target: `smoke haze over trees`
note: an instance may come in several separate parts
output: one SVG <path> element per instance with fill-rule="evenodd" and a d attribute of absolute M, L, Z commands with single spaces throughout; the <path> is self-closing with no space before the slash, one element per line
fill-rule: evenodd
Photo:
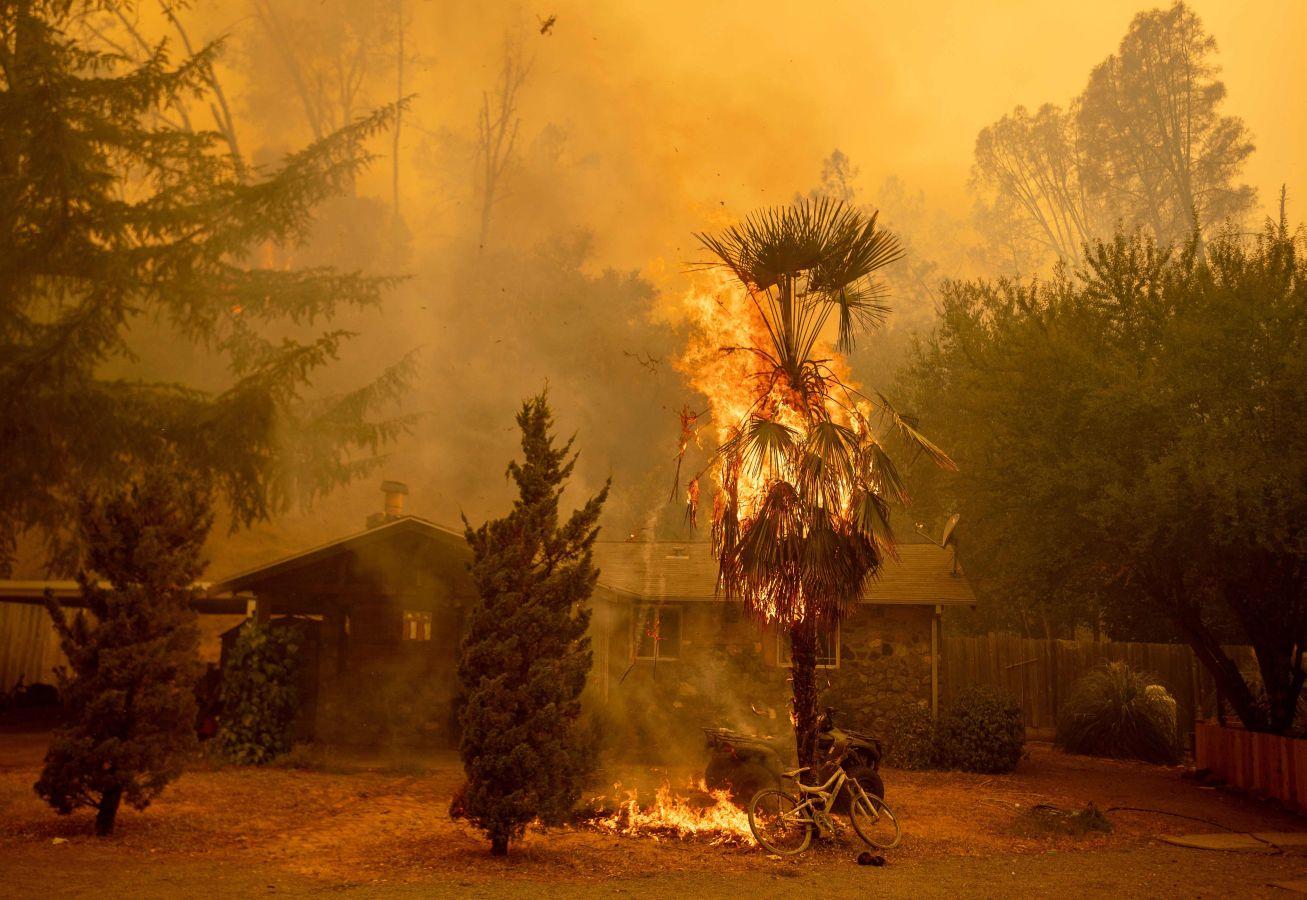
<path fill-rule="evenodd" d="M 184 7 L 142 1 L 75 33 L 91 46 L 141 61 L 164 39 L 173 62 L 221 37 L 222 44 L 194 78 L 205 90 L 157 109 L 160 126 L 216 134 L 212 152 L 230 158 L 233 180 L 252 184 L 321 135 L 407 96 L 407 108 L 365 147 L 378 158 L 317 204 L 300 241 L 257 248 L 251 263 L 282 271 L 329 265 L 361 277 L 407 275 L 375 305 L 340 304 L 327 328 L 356 332 L 302 392 L 306 402 L 350 394 L 411 353 L 415 368 L 398 414 L 420 414 L 376 474 L 410 482 L 413 512 L 449 524 L 463 511 L 480 518 L 507 500 L 505 489 L 478 461 L 509 455 L 515 438 L 505 414 L 546 381 L 568 401 L 559 430 L 585 432 L 587 446 L 573 479 L 577 494 L 593 493 L 612 474 L 615 487 L 605 511 L 606 537 L 686 535 L 679 509 L 664 502 L 674 460 L 677 410 L 693 399 L 672 362 L 682 344 L 678 308 L 688 265 L 703 260 L 688 236 L 728 225 L 747 211 L 817 190 L 852 191 L 850 203 L 881 209 L 881 222 L 903 238 L 908 257 L 885 272 L 893 313 L 851 359 L 856 381 L 886 387 L 913 334 L 931 328 L 945 279 L 1037 270 L 1052 258 L 1012 208 L 966 188 L 976 133 L 1016 105 L 1074 96 L 1109 53 L 1127 59 L 1120 43 L 1140 5 L 1126 2 L 1063 12 L 1053 27 L 1040 3 L 998 13 L 953 9 L 947 25 L 978 40 L 941 44 L 939 10 L 890 10 L 871 18 L 861 4 L 833 2 L 823 15 L 778 6 L 756 22 L 698 4 L 670 2 L 653 17 L 643 5 L 559 3 L 551 32 L 539 34 L 533 13 L 514 6 L 334 0 L 243 0 Z M 1268 124 L 1291 118 L 1262 77 L 1265 44 L 1294 27 L 1253 9 L 1234 16 L 1208 3 L 1193 4 L 1208 32 L 1218 36 L 1229 95 L 1216 109 L 1244 119 L 1259 144 L 1232 185 L 1252 184 L 1266 200 L 1289 172 L 1307 125 L 1274 140 Z M 357 529 L 376 505 L 375 477 L 333 492 L 310 516 L 292 511 L 232 537 L 219 525 L 211 549 L 215 571 L 229 571 Z M 141 315 L 131 325 L 137 361 L 100 372 L 222 390 L 226 369 L 207 354 L 183 349 L 170 322 Z M 837 62 L 813 50 L 837 39 L 859 51 Z M 277 447 L 302 446 L 303 432 L 289 423 L 275 431 Z M 822 178 L 822 164 L 838 146 L 845 167 Z M 273 341 L 306 335 L 279 324 L 262 335 Z"/>
<path fill-rule="evenodd" d="M 1161 243 L 1181 242 L 1196 231 L 1210 236 L 1232 221 L 1238 224 L 1254 206 L 1255 189 L 1240 182 L 1244 165 L 1254 147 L 1243 120 L 1222 111 L 1227 89 L 1219 77 L 1216 42 L 1189 7 L 1178 1 L 1170 8 L 1137 14 L 1118 50 L 1091 71 L 1087 86 L 1066 110 L 1047 102 L 1032 114 L 1023 105 L 980 132 L 975 147 L 974 180 L 993 195 L 993 206 L 1010 212 L 1023 235 L 1060 261 L 1078 261 L 1083 244 L 1108 233 L 1118 222 L 1127 228 L 1146 227 Z"/>

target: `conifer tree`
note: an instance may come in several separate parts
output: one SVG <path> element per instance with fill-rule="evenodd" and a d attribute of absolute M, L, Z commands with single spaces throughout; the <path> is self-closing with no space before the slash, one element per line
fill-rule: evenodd
<path fill-rule="evenodd" d="M 165 42 L 141 62 L 97 50 L 77 39 L 83 19 L 104 6 L 87 0 L 25 0 L 0 5 L 0 442 L 6 457 L 0 472 L 0 573 L 9 566 L 19 534 L 29 529 L 46 537 L 55 568 L 71 570 L 76 547 L 65 524 L 75 519 L 80 493 L 123 483 L 149 461 L 167 454 L 209 477 L 236 524 L 250 524 L 365 472 L 378 447 L 408 423 L 374 416 L 378 405 L 395 398 L 406 376 L 403 360 L 367 384 L 334 397 L 303 398 L 311 377 L 333 358 L 349 333 L 322 324 L 346 308 L 377 304 L 393 280 L 318 268 L 280 268 L 267 264 L 277 250 L 306 238 L 317 204 L 348 186 L 370 158 L 364 143 L 393 119 L 393 106 L 358 120 L 266 168 L 235 159 L 221 135 L 168 125 L 166 112 L 209 99 L 206 74 L 221 47 L 211 44 L 174 61 Z M 144 329 L 158 331 L 141 359 Z"/>
<path fill-rule="evenodd" d="M 79 534 L 85 553 L 85 565 L 78 575 L 84 606 L 71 619 L 51 594 L 46 601 L 70 666 L 58 673 L 69 720 L 54 735 L 35 791 L 62 815 L 84 806 L 97 809 L 96 834 L 110 834 L 121 802 L 143 810 L 180 772 L 187 753 L 194 749 L 196 706 L 194 689 L 199 670 L 193 584 L 205 566 L 200 553 L 213 519 L 204 492 L 172 470 L 153 470 L 125 489 L 102 499 L 84 501 Z"/>
<path fill-rule="evenodd" d="M 471 574 L 480 596 L 469 615 L 458 672 L 465 703 L 462 713 L 460 752 L 468 779 L 459 800 L 462 814 L 490 837 L 492 854 L 502 855 L 530 822 L 560 823 L 576 802 L 587 758 L 574 727 L 581 710 L 580 698 L 592 660 L 587 629 L 591 611 L 585 606 L 599 575 L 591 560 L 600 512 L 608 494 L 608 485 L 560 524 L 558 502 L 576 461 L 571 442 L 555 448 L 546 393 L 526 401 L 516 419 L 522 433 L 523 462 L 511 462 L 507 473 L 518 485 L 519 495 L 509 516 L 472 528 L 464 517 L 466 537 L 474 553 Z"/>

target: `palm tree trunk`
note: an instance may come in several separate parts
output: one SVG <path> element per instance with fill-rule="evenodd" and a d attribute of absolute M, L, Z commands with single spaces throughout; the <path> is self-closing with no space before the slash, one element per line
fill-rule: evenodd
<path fill-rule="evenodd" d="M 798 766 L 810 766 L 814 763 L 818 712 L 816 681 L 816 625 L 809 617 L 790 625 L 792 667 L 791 672 L 792 701 Z"/>

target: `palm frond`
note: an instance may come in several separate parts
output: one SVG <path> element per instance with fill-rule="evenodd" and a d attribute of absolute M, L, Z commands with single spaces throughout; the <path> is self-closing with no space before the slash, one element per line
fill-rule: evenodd
<path fill-rule="evenodd" d="M 840 504 L 844 486 L 852 484 L 856 477 L 861 437 L 850 428 L 827 419 L 811 424 L 800 449 L 797 479 L 806 497 L 820 500 L 827 508 L 837 508 Z"/>
<path fill-rule="evenodd" d="M 885 500 L 873 490 L 862 488 L 855 492 L 850 504 L 850 519 L 856 529 L 862 534 L 871 538 L 879 549 L 897 559 L 894 536 L 890 524 L 889 510 Z"/>
<path fill-rule="evenodd" d="M 910 447 L 926 454 L 939 466 L 949 471 L 957 471 L 956 463 L 940 448 L 916 429 L 915 424 L 899 413 L 885 396 L 878 392 L 873 392 L 875 398 L 861 395 L 872 403 L 894 430 Z"/>
<path fill-rule="evenodd" d="M 779 422 L 755 415 L 732 441 L 735 445 L 727 452 L 738 452 L 744 467 L 752 473 L 765 476 L 774 476 L 784 471 L 797 443 L 798 435 L 794 430 Z"/>
<path fill-rule="evenodd" d="M 874 441 L 868 441 L 864 449 L 864 461 L 877 493 L 890 498 L 901 504 L 906 505 L 911 501 L 905 483 L 892 459 L 883 446 Z"/>

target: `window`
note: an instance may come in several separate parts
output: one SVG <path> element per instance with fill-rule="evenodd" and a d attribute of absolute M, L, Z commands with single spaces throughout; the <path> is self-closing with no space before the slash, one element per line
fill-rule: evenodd
<path fill-rule="evenodd" d="M 411 611 L 405 611 L 403 617 L 403 641 L 430 641 L 432 633 L 432 616 L 431 612 Z"/>
<path fill-rule="evenodd" d="M 636 660 L 658 660 L 679 659 L 681 651 L 681 611 L 678 606 L 636 606 L 633 611 L 633 644 Z"/>
<path fill-rule="evenodd" d="M 817 668 L 835 669 L 840 667 L 840 628 L 838 624 L 833 628 L 819 628 L 817 636 L 816 661 Z M 783 630 L 777 632 L 777 656 L 780 665 L 788 667 L 792 664 L 789 634 Z"/>

